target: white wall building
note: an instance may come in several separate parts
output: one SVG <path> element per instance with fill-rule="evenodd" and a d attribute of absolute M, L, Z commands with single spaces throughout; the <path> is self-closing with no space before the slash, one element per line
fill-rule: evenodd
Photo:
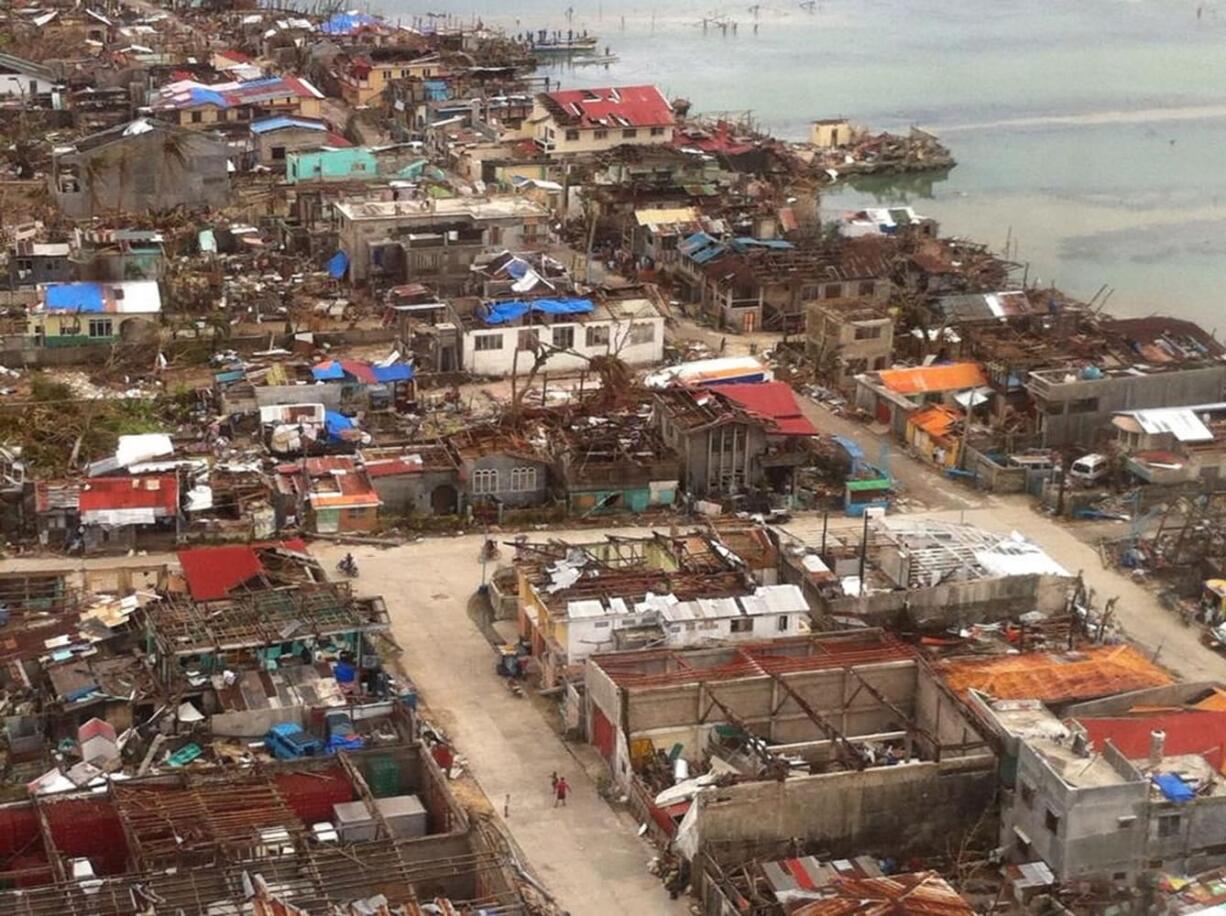
<path fill-rule="evenodd" d="M 30 98 L 41 93 L 48 93 L 56 82 L 54 72 L 44 65 L 18 57 L 0 52 L 0 98 L 10 97 Z"/>
<path fill-rule="evenodd" d="M 530 372 L 539 347 L 552 350 L 546 368 L 550 373 L 577 372 L 589 369 L 591 357 L 614 355 L 629 366 L 647 366 L 663 361 L 664 318 L 653 302 L 644 298 L 595 303 L 590 312 L 572 315 L 535 315 L 532 323 L 484 324 L 478 319 L 464 330 L 462 340 L 462 367 L 476 375 L 495 376 L 523 375 Z"/>
<path fill-rule="evenodd" d="M 659 595 L 649 594 L 639 601 L 628 601 L 623 598 L 575 600 L 567 604 L 566 646 L 567 662 L 573 666 L 595 653 L 614 649 L 614 631 L 632 627 L 659 626 L 664 633 L 664 646 L 680 647 L 732 640 L 761 640 L 788 637 L 803 633 L 809 618 L 809 608 L 798 585 L 789 584 L 758 587 L 752 594 L 680 601 L 672 594 Z"/>

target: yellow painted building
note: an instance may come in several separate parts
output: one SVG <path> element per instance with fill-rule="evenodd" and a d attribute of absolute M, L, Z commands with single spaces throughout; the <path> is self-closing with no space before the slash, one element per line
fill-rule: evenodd
<path fill-rule="evenodd" d="M 445 76 L 445 68 L 437 54 L 410 59 L 381 61 L 358 60 L 352 62 L 340 78 L 343 99 L 350 105 L 363 106 L 377 102 L 388 85 L 397 79 L 430 79 Z"/>

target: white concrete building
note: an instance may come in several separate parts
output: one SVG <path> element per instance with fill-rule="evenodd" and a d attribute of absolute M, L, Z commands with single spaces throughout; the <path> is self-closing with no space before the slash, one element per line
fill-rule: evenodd
<path fill-rule="evenodd" d="M 648 366 L 663 360 L 664 317 L 654 303 L 646 298 L 595 301 L 587 298 L 569 297 L 564 299 L 534 300 L 494 303 L 483 307 L 466 322 L 462 336 L 462 367 L 469 372 L 490 377 L 528 374 L 541 347 L 551 352 L 545 368 L 551 373 L 587 371 L 592 357 L 615 356 L 630 366 Z M 538 303 L 550 303 L 547 311 L 538 309 Z"/>
<path fill-rule="evenodd" d="M 0 98 L 30 98 L 41 93 L 49 92 L 56 81 L 54 71 L 45 65 L 0 52 Z"/>
<path fill-rule="evenodd" d="M 759 641 L 802 634 L 809 618 L 809 608 L 799 587 L 789 584 L 759 587 L 750 594 L 682 601 L 672 594 L 657 595 L 649 593 L 637 601 L 622 598 L 573 600 L 567 604 L 565 629 L 567 661 L 574 666 L 596 652 L 609 651 L 615 648 L 614 633 L 619 630 L 637 627 L 659 627 L 663 633 L 663 645 L 679 648 L 730 640 Z"/>

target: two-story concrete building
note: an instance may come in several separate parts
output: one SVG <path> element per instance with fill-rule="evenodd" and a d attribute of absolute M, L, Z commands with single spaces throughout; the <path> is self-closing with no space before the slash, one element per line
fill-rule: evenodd
<path fill-rule="evenodd" d="M 553 158 L 596 153 L 624 145 L 665 145 L 673 142 L 676 122 L 672 106 L 656 86 L 638 85 L 610 88 L 563 90 L 537 94 L 533 112 L 523 123 L 522 131 Z"/>
<path fill-rule="evenodd" d="M 884 307 L 870 300 L 849 299 L 809 302 L 806 306 L 806 352 L 816 365 L 819 373 L 831 386 L 845 393 L 854 391 L 856 374 L 888 368 L 892 360 L 894 333 L 894 318 Z"/>
<path fill-rule="evenodd" d="M 363 284 L 375 278 L 392 285 L 415 281 L 427 282 L 443 291 L 463 285 L 476 256 L 489 248 L 532 248 L 546 243 L 550 237 L 548 210 L 520 196 L 500 196 L 488 198 L 453 198 L 412 201 L 379 201 L 345 202 L 336 205 L 340 248 L 348 256 L 350 281 Z"/>

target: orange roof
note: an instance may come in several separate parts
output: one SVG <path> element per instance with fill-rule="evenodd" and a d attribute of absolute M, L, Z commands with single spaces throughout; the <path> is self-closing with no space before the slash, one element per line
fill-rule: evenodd
<path fill-rule="evenodd" d="M 1137 651 L 1128 646 L 1101 646 L 1062 654 L 1032 653 L 1005 656 L 953 658 L 936 662 L 934 667 L 953 691 L 964 695 L 972 688 L 1000 699 L 1037 699 L 1047 703 L 1058 703 L 1090 699 L 1174 683 L 1173 679 Z"/>
<path fill-rule="evenodd" d="M 974 916 L 975 910 L 936 872 L 929 871 L 896 875 L 864 878 L 837 878 L 820 889 L 824 899 L 803 905 L 794 912 L 794 916 L 899 916 L 903 914 L 930 916 Z"/>
<path fill-rule="evenodd" d="M 962 412 L 942 405 L 934 405 L 918 412 L 910 418 L 909 422 L 934 438 L 939 438 L 947 435 L 954 424 L 962 420 L 963 416 Z"/>
<path fill-rule="evenodd" d="M 936 392 L 967 389 L 986 385 L 988 380 L 981 366 L 973 361 L 917 367 L 881 370 L 877 374 L 883 386 L 898 394 L 908 395 L 926 392 Z"/>
<path fill-rule="evenodd" d="M 1195 708 L 1199 710 L 1218 711 L 1226 711 L 1226 691 L 1219 689 L 1215 689 L 1211 694 L 1199 702 L 1195 704 Z"/>

